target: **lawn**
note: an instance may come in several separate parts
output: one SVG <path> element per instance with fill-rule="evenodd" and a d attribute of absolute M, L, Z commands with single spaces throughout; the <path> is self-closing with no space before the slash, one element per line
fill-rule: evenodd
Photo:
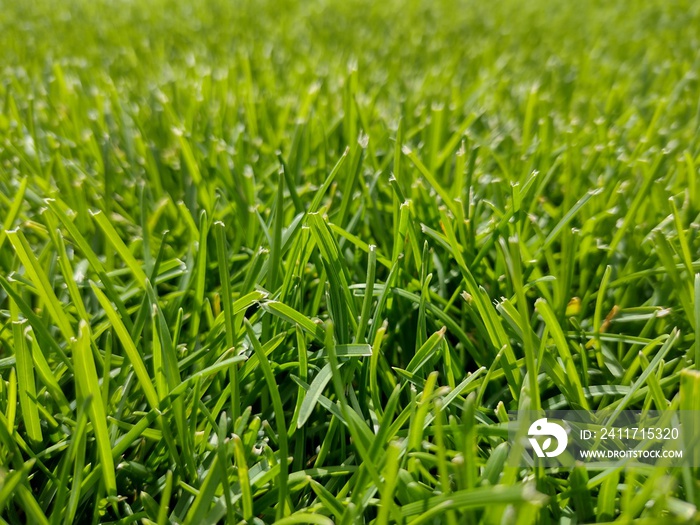
<path fill-rule="evenodd" d="M 682 0 L 619 1 L 327 0 L 153 0 L 65 0 L 0 1 L 0 523 L 61 524 L 367 523 L 456 524 L 700 523 L 700 466 L 527 467 L 508 461 L 515 448 L 506 425 L 513 412 L 571 409 L 608 413 L 626 410 L 700 411 L 700 3 Z"/>

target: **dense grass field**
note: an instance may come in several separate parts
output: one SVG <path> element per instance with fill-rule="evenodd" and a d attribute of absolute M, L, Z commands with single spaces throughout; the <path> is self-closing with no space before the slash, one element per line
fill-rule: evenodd
<path fill-rule="evenodd" d="M 700 410 L 700 3 L 690 1 L 478 2 L 467 0 L 359 1 L 81 0 L 24 2 L 0 1 L 0 522 L 15 524 L 400 523 L 404 524 L 673 523 L 700 522 L 700 474 L 690 467 L 523 468 L 508 463 L 507 412 L 543 408 Z"/>

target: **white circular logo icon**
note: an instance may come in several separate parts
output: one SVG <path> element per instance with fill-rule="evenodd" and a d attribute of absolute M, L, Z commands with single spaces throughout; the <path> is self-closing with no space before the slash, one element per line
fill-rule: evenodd
<path fill-rule="evenodd" d="M 546 457 L 557 457 L 565 450 L 568 443 L 567 431 L 559 424 L 552 422 L 548 422 L 547 418 L 541 418 L 532 423 L 528 430 L 529 440 L 536 455 L 541 458 Z M 552 443 L 552 438 L 556 439 L 556 447 L 550 451 Z M 541 446 L 538 438 L 546 437 Z"/>

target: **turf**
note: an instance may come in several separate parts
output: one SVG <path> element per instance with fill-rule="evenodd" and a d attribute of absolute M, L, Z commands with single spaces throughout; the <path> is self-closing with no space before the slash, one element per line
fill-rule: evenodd
<path fill-rule="evenodd" d="M 40 1 L 0 3 L 0 522 L 7 523 L 447 523 L 685 523 L 698 517 L 698 471 L 690 468 L 527 469 L 510 466 L 504 424 L 509 410 L 546 408 L 700 410 L 700 177 L 700 4 L 691 1 L 481 2 L 454 0 L 320 1 Z"/>

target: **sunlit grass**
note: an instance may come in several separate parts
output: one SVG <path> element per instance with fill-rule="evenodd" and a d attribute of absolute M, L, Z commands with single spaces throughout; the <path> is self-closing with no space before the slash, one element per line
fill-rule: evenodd
<path fill-rule="evenodd" d="M 547 408 L 693 410 L 700 390 L 700 104 L 700 5 L 692 2 L 349 2 L 97 1 L 71 0 L 62 4 L 11 2 L 0 14 L 0 522 L 18 523 L 492 523 L 687 522 L 698 517 L 699 473 L 689 468 L 528 469 L 511 467 L 504 423 L 509 410 Z"/>

